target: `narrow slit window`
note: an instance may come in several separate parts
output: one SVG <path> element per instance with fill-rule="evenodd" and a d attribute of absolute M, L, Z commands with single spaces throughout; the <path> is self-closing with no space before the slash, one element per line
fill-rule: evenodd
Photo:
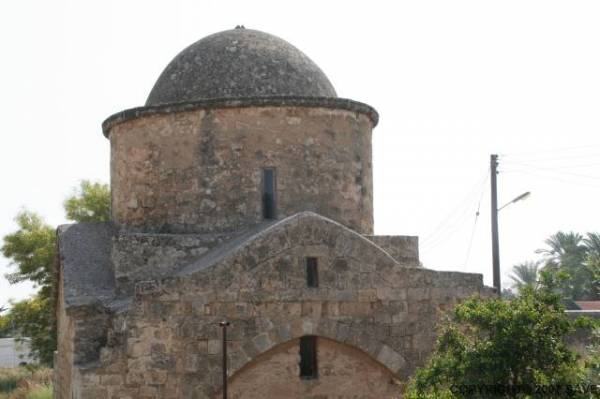
<path fill-rule="evenodd" d="M 300 338 L 300 377 L 303 379 L 314 379 L 318 378 L 317 367 L 317 349 L 316 342 L 317 340 L 315 336 L 304 336 Z"/>
<path fill-rule="evenodd" d="M 275 174 L 275 170 L 271 168 L 267 169 L 263 169 L 263 195 L 262 199 L 263 211 L 263 215 L 264 219 L 276 219 L 276 204 L 275 197 L 276 187 Z"/>
<path fill-rule="evenodd" d="M 319 287 L 318 274 L 318 259 L 315 257 L 307 257 L 305 260 L 306 267 L 306 271 L 307 287 Z"/>

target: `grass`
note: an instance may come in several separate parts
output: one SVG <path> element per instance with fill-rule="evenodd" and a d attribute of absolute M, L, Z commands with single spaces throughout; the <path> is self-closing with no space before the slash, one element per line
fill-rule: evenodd
<path fill-rule="evenodd" d="M 46 386 L 39 387 L 34 389 L 28 393 L 26 394 L 25 399 L 52 399 L 53 395 L 53 393 L 52 386 L 48 385 L 44 385 Z"/>
<path fill-rule="evenodd" d="M 11 392 L 15 390 L 18 386 L 18 382 L 28 377 L 30 374 L 26 369 L 22 368 L 11 368 L 9 369 L 0 369 L 0 393 L 6 394 Z"/>
<path fill-rule="evenodd" d="M 0 399 L 52 399 L 52 370 L 47 368 L 39 368 L 35 369 L 19 367 L 18 368 L 0 369 Z"/>

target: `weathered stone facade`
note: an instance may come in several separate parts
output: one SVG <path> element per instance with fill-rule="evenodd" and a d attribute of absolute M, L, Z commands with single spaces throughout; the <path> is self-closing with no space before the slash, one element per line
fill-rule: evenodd
<path fill-rule="evenodd" d="M 312 107 L 247 107 L 189 111 L 140 117 L 114 126 L 109 133 L 111 144 L 111 184 L 113 199 L 113 219 L 116 224 L 147 231 L 170 232 L 200 232 L 235 231 L 262 221 L 261 196 L 262 168 L 275 168 L 277 175 L 278 217 L 285 217 L 303 210 L 310 210 L 339 221 L 363 234 L 373 234 L 371 137 L 372 121 L 367 116 L 349 111 Z"/>
<path fill-rule="evenodd" d="M 58 229 L 59 263 L 58 310 L 59 346 L 55 361 L 57 398 L 139 399 L 162 398 L 217 398 L 221 393 L 221 330 L 217 323 L 225 319 L 232 323 L 228 331 L 229 393 L 231 398 L 397 398 L 402 396 L 402 385 L 431 352 L 440 316 L 457 302 L 473 294 L 489 295 L 480 275 L 428 270 L 419 264 L 417 237 L 373 235 L 371 133 L 378 114 L 366 105 L 342 99 L 314 97 L 305 94 L 325 90 L 327 78 L 299 55 L 292 55 L 286 70 L 300 59 L 308 82 L 321 82 L 313 91 L 265 75 L 270 92 L 282 93 L 282 97 L 238 98 L 231 87 L 254 84 L 264 76 L 255 71 L 276 71 L 267 53 L 277 40 L 240 30 L 206 43 L 184 51 L 184 59 L 220 59 L 218 55 L 185 53 L 200 48 L 216 48 L 232 36 L 241 62 L 252 62 L 252 80 L 242 83 L 237 75 L 225 92 L 231 99 L 205 99 L 187 86 L 183 89 L 187 102 L 154 105 L 117 114 L 105 122 L 104 130 L 111 143 L 112 222 L 63 226 Z M 301 378 L 299 340 L 316 336 L 316 369 L 312 379 Z M 264 219 L 263 168 L 276 170 L 276 217 Z M 178 91 L 176 82 L 155 85 L 154 98 L 165 98 L 156 87 L 169 87 L 168 97 Z M 318 280 L 308 279 L 308 258 L 317 266 Z M 286 44 L 272 59 L 296 50 Z M 194 78 L 185 62 L 179 64 L 189 79 Z"/>

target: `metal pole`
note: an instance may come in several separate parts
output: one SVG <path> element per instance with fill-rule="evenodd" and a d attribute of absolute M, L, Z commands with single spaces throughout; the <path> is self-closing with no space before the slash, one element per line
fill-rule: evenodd
<path fill-rule="evenodd" d="M 500 268 L 499 249 L 498 218 L 497 191 L 497 174 L 498 158 L 497 154 L 493 154 L 490 156 L 491 186 L 491 217 L 492 239 L 493 274 L 493 285 L 496 289 L 499 297 L 501 294 Z"/>
<path fill-rule="evenodd" d="M 223 390 L 223 399 L 227 399 L 228 394 L 227 393 L 227 346 L 226 342 L 227 338 L 227 327 L 231 324 L 226 321 L 222 321 L 218 324 L 222 329 L 222 352 L 223 358 L 222 356 Z"/>

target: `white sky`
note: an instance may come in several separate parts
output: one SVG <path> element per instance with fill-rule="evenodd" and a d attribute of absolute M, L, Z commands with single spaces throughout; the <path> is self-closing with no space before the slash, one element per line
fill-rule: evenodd
<path fill-rule="evenodd" d="M 599 231 L 600 171 L 600 4 L 596 1 L 314 1 L 74 1 L 17 1 L 0 3 L 0 110 L 2 119 L 0 222 L 0 236 L 15 230 L 13 217 L 23 206 L 39 212 L 52 224 L 64 223 L 62 201 L 81 178 L 109 182 L 109 143 L 101 134 L 100 122 L 115 112 L 143 104 L 159 73 L 180 50 L 206 35 L 242 24 L 280 36 L 301 49 L 324 70 L 341 96 L 368 103 L 380 111 L 380 123 L 374 131 L 375 209 L 376 234 L 420 235 L 422 241 L 421 256 L 427 268 L 484 273 L 486 283 L 491 285 L 489 180 L 483 184 L 491 153 L 502 153 L 498 200 L 502 204 L 527 190 L 533 196 L 500 212 L 501 259 L 504 276 L 514 263 L 534 258 L 544 239 L 559 230 Z M 0 277 L 0 306 L 10 298 L 22 299 L 33 291 L 29 285 L 11 286 Z M 466 259 L 478 201 L 483 189 L 483 200 L 468 263 Z M 7 260 L 0 258 L 0 273 L 10 271 Z"/>

